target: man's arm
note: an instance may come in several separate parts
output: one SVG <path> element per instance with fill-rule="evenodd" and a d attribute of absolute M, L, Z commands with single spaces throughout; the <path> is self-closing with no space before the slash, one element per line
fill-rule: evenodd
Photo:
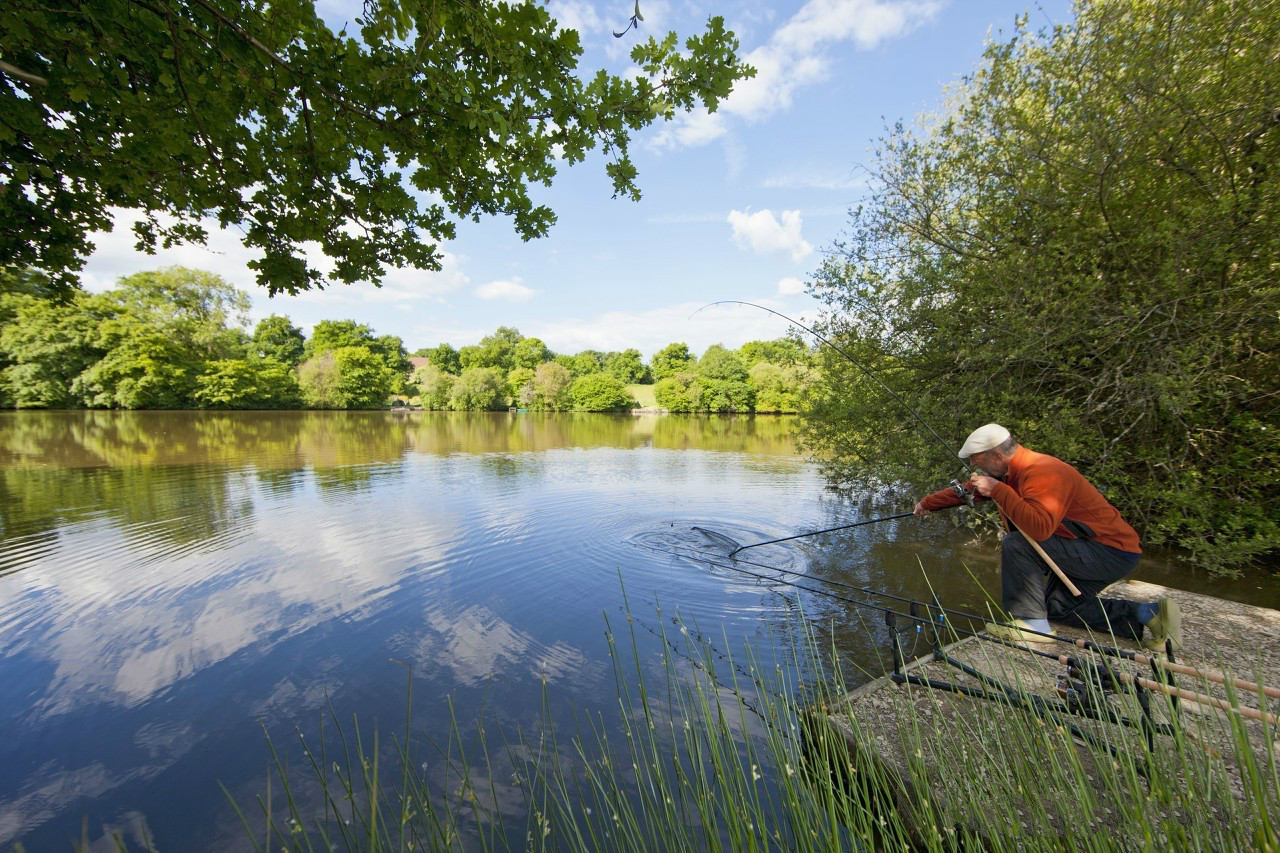
<path fill-rule="evenodd" d="M 961 505 L 964 501 L 954 490 L 949 487 L 927 495 L 916 503 L 913 511 L 916 516 L 924 516 L 933 511 L 950 508 Z"/>

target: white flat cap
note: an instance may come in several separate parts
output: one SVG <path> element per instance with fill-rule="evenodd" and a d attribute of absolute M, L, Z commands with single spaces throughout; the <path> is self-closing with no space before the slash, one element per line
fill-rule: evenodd
<path fill-rule="evenodd" d="M 966 460 L 973 454 L 985 452 L 994 449 L 1006 441 L 1011 437 L 1009 430 L 995 423 L 990 423 L 978 428 L 971 433 L 965 441 L 958 454 L 959 458 Z"/>

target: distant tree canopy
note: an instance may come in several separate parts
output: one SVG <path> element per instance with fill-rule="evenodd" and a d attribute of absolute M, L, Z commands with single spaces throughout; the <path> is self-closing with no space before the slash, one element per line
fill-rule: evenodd
<path fill-rule="evenodd" d="M 705 31 L 679 45 L 673 33 L 632 47 L 633 75 L 582 74 L 580 34 L 560 27 L 539 3 L 492 3 L 481 0 L 365 2 L 353 33 L 331 31 L 310 0 L 270 4 L 214 0 L 78 0 L 55 6 L 39 0 L 12 0 L 0 6 L 0 32 L 5 33 L 0 85 L 0 256 L 13 265 L 47 270 L 54 285 L 73 286 L 90 248 L 88 234 L 111 226 L 110 207 L 143 211 L 136 233 L 141 248 L 205 239 L 204 217 L 241 228 L 246 245 L 262 255 L 250 265 L 269 292 L 295 292 L 319 285 L 326 277 L 305 259 L 305 245 L 313 242 L 333 264 L 332 280 L 380 282 L 387 265 L 439 269 L 439 241 L 455 237 L 454 219 L 505 214 L 523 239 L 546 235 L 555 213 L 530 199 L 529 184 L 549 184 L 561 163 L 578 163 L 597 145 L 605 151 L 614 194 L 637 198 L 636 171 L 627 153 L 633 131 L 697 106 L 714 109 L 736 81 L 752 73 L 736 56 L 737 42 L 718 17 L 709 19 Z"/>
<path fill-rule="evenodd" d="M 295 366 L 303 360 L 305 349 L 305 337 L 301 329 L 293 325 L 287 317 L 272 314 L 259 322 L 253 334 L 254 350 L 259 357 L 272 359 L 282 364 Z"/>
<path fill-rule="evenodd" d="M 813 281 L 829 307 L 821 329 L 898 391 L 955 445 L 977 424 L 1000 421 L 1033 448 L 1053 453 L 1080 467 L 1140 530 L 1146 543 L 1180 542 L 1216 571 L 1276 559 L 1280 545 L 1280 278 L 1280 80 L 1275 63 L 1280 5 L 1211 0 L 1113 0 L 1079 3 L 1076 22 L 1036 34 L 1022 20 L 1011 39 L 989 45 L 983 65 L 954 92 L 948 108 L 914 128 L 894 126 L 878 151 L 877 186 Z M 956 473 L 956 460 L 913 423 L 911 416 L 842 357 L 824 349 L 822 378 L 808 408 L 804 438 L 841 483 L 897 482 L 912 486 L 911 495 Z"/>

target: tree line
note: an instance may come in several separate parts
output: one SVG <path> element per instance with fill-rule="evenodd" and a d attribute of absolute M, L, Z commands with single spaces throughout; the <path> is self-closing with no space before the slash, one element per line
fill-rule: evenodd
<path fill-rule="evenodd" d="M 380 334 L 353 320 L 325 320 L 316 324 L 309 337 L 286 316 L 273 315 L 248 328 L 248 297 L 211 272 L 175 267 L 122 277 L 117 287 L 104 293 L 67 292 L 36 271 L 0 268 L 0 408 L 384 409 L 397 397 L 427 409 L 465 411 L 500 410 L 512 406 L 541 411 L 626 411 L 639 405 L 629 388 L 653 384 L 656 404 L 675 412 L 795 412 L 800 391 L 810 381 L 812 353 L 798 340 L 752 341 L 735 352 L 715 344 L 698 360 L 683 343 L 671 343 L 646 364 L 638 350 L 556 354 L 541 340 L 502 326 L 475 345 L 456 348 L 447 343 L 408 354 L 401 337 Z M 427 362 L 414 370 L 414 359 Z"/>

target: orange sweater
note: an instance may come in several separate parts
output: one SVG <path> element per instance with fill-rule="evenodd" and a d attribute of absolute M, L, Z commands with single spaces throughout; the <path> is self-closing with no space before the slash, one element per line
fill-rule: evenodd
<path fill-rule="evenodd" d="M 995 501 L 1005 521 L 1037 541 L 1043 541 L 1054 535 L 1066 538 L 1077 538 L 1061 523 L 1064 519 L 1083 523 L 1093 531 L 1096 541 L 1125 552 L 1140 554 L 1141 550 L 1137 533 L 1091 483 L 1072 466 L 1054 457 L 1019 446 L 1010 461 L 1008 472 L 992 490 L 990 498 Z M 963 501 L 952 489 L 945 489 L 927 496 L 921 501 L 923 508 L 931 511 L 960 505 Z M 978 501 L 987 499 L 976 495 Z"/>

